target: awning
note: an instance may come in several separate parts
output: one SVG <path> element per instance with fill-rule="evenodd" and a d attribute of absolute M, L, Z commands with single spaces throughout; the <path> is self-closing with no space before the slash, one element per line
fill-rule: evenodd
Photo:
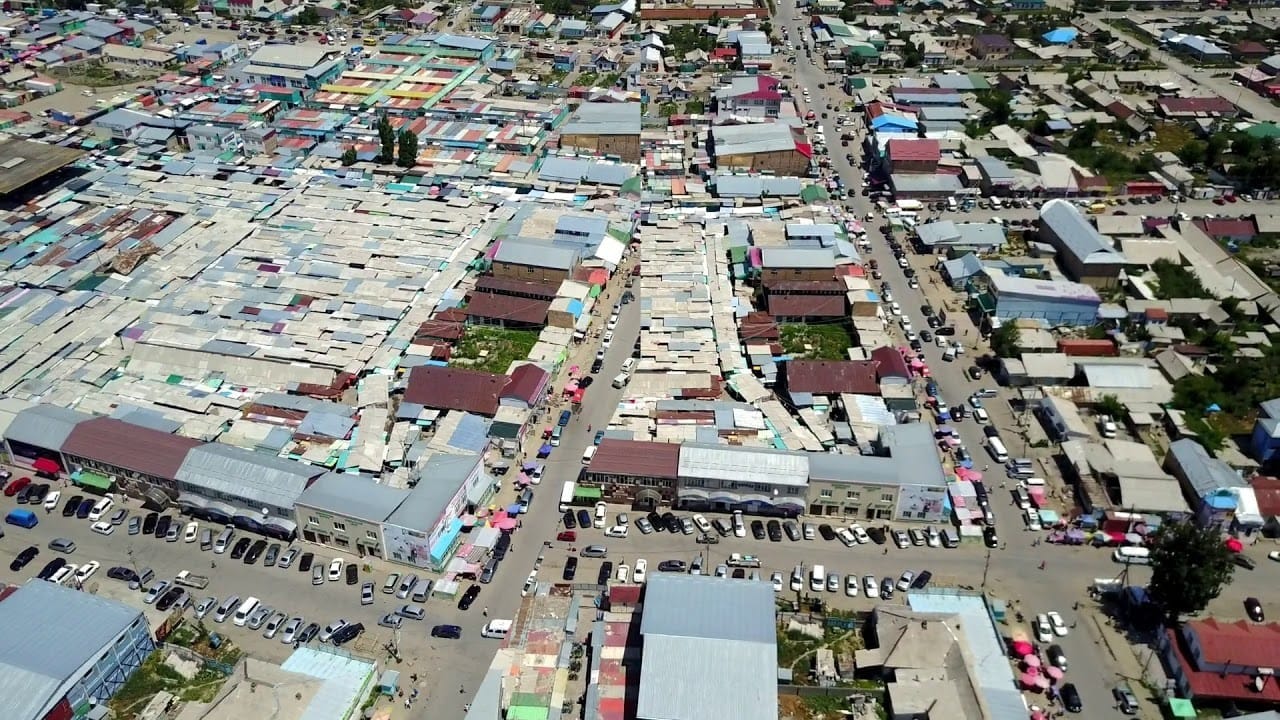
<path fill-rule="evenodd" d="M 56 461 L 46 457 L 38 457 L 33 464 L 33 468 L 36 472 L 51 474 L 58 474 L 61 470 L 61 465 Z"/>
<path fill-rule="evenodd" d="M 81 471 L 77 476 L 73 477 L 74 481 L 78 484 L 85 487 L 91 487 L 103 490 L 110 490 L 115 482 L 112 479 L 100 474 L 87 471 Z"/>
<path fill-rule="evenodd" d="M 274 527 L 286 532 L 291 533 L 296 532 L 297 526 L 295 522 L 286 518 L 278 517 L 270 517 L 263 522 L 263 526 Z"/>
<path fill-rule="evenodd" d="M 574 490 L 574 498 L 595 499 L 600 499 L 602 496 L 602 488 L 596 487 L 587 487 L 577 486 Z"/>
<path fill-rule="evenodd" d="M 178 498 L 177 503 L 181 506 L 187 508 L 198 508 L 202 509 L 208 507 L 209 501 L 201 496 L 188 493 L 181 493 Z"/>
<path fill-rule="evenodd" d="M 229 522 L 236 512 L 232 506 L 216 501 L 208 501 L 203 509 L 206 516 L 213 515 L 221 517 L 223 522 Z"/>

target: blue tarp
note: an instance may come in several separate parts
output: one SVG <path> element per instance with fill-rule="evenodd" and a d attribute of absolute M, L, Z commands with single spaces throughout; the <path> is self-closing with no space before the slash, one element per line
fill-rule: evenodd
<path fill-rule="evenodd" d="M 1076 29 L 1068 27 L 1061 27 L 1050 31 L 1041 36 L 1046 43 L 1053 44 L 1068 44 L 1072 42 L 1077 38 L 1079 33 Z"/>

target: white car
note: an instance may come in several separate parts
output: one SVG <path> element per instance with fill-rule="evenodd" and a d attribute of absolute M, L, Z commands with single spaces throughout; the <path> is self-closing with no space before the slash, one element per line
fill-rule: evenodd
<path fill-rule="evenodd" d="M 167 581 L 160 581 L 151 587 L 144 599 L 144 604 L 154 604 L 161 594 L 162 594 L 170 587 L 170 583 Z"/>
<path fill-rule="evenodd" d="M 1045 643 L 1051 642 L 1053 638 L 1053 634 L 1048 620 L 1045 614 L 1038 614 L 1033 624 L 1033 628 L 1038 642 Z"/>
<path fill-rule="evenodd" d="M 972 414 L 976 422 L 983 424 L 987 424 L 991 421 L 986 410 L 982 408 L 977 408 L 972 411 Z"/>
<path fill-rule="evenodd" d="M 530 572 L 524 585 L 521 592 L 522 597 L 527 596 L 535 588 L 537 580 L 537 570 Z"/>
<path fill-rule="evenodd" d="M 947 339 L 943 336 L 936 336 L 935 340 L 935 344 L 938 348 L 942 348 L 944 349 L 948 347 L 948 343 Z"/>
<path fill-rule="evenodd" d="M 904 255 L 898 259 L 897 263 L 900 268 L 907 268 L 909 264 L 907 259 Z"/>
<path fill-rule="evenodd" d="M 707 534 L 712 531 L 712 525 L 702 514 L 695 514 L 692 518 L 693 522 L 700 532 Z"/>
<path fill-rule="evenodd" d="M 957 341 L 953 343 L 952 347 L 955 352 L 957 356 L 965 354 L 965 348 L 963 344 Z"/>
<path fill-rule="evenodd" d="M 616 580 L 620 583 L 627 583 L 630 578 L 630 574 L 631 570 L 629 566 L 625 564 L 620 564 L 617 569 L 616 574 Z"/>
<path fill-rule="evenodd" d="M 628 533 L 628 526 L 619 525 L 615 525 L 608 528 L 604 533 L 606 537 L 617 538 L 626 538 Z"/>
<path fill-rule="evenodd" d="M 633 582 L 637 584 L 642 584 L 646 581 L 647 573 L 647 560 L 642 558 L 636 560 L 632 578 Z"/>
<path fill-rule="evenodd" d="M 901 316 L 902 312 L 900 304 L 897 302 L 891 302 L 890 308 L 892 315 L 897 316 Z"/>
<path fill-rule="evenodd" d="M 199 522 L 191 521 L 185 526 L 184 537 L 184 541 L 187 543 L 191 543 L 197 540 L 199 533 Z"/>
<path fill-rule="evenodd" d="M 210 614 L 215 608 L 217 604 L 217 597 L 209 596 L 200 601 L 193 609 L 193 613 L 196 619 L 202 619 Z"/>
<path fill-rule="evenodd" d="M 876 599 L 879 595 L 879 583 L 875 575 L 865 575 L 863 579 L 863 587 L 865 596 L 870 599 Z"/>
<path fill-rule="evenodd" d="M 60 491 L 55 490 L 49 493 L 44 500 L 43 506 L 47 511 L 51 511 L 56 508 L 59 502 L 61 495 Z"/>
<path fill-rule="evenodd" d="M 898 590 L 904 592 L 910 589 L 911 584 L 914 579 L 914 573 L 910 571 L 904 571 L 901 575 L 896 585 Z"/>
<path fill-rule="evenodd" d="M 910 343 L 916 341 L 918 337 L 914 331 L 909 329 L 904 332 L 905 339 Z"/>
<path fill-rule="evenodd" d="M 775 572 L 771 574 L 771 582 L 775 593 L 780 593 L 783 589 L 783 575 L 779 572 Z"/>
<path fill-rule="evenodd" d="M 545 467 L 544 465 L 538 464 L 529 475 L 530 480 L 532 484 L 537 485 L 541 483 Z"/>
<path fill-rule="evenodd" d="M 343 560 L 339 558 L 335 558 L 330 562 L 328 572 L 328 581 L 341 581 L 343 569 L 344 564 Z"/>
<path fill-rule="evenodd" d="M 735 537 L 742 538 L 746 536 L 746 528 L 745 523 L 740 512 L 735 512 L 732 520 Z"/>
<path fill-rule="evenodd" d="M 856 574 L 851 573 L 845 577 L 845 594 L 849 597 L 857 597 L 859 592 L 859 582 Z"/>
<path fill-rule="evenodd" d="M 1272 551 L 1268 553 L 1267 557 L 1273 561 L 1280 562 L 1280 551 Z"/>
<path fill-rule="evenodd" d="M 865 544 L 870 542 L 871 540 L 868 534 L 860 524 L 854 523 L 849 527 L 849 531 L 853 534 L 856 540 L 860 544 Z"/>
<path fill-rule="evenodd" d="M 1051 611 L 1047 613 L 1047 617 L 1051 626 L 1053 634 L 1060 637 L 1065 637 L 1068 633 L 1068 628 L 1062 616 L 1056 611 Z"/>
<path fill-rule="evenodd" d="M 857 544 L 856 538 L 852 532 L 845 528 L 836 529 L 836 536 L 842 543 L 848 547 L 852 547 Z"/>
<path fill-rule="evenodd" d="M 610 348 L 611 346 L 614 334 L 611 329 L 604 334 L 602 343 L 602 347 L 606 349 Z"/>
<path fill-rule="evenodd" d="M 88 580 L 100 567 L 101 563 L 97 561 L 91 561 L 79 566 L 75 573 L 75 578 L 77 582 L 82 584 Z"/>
<path fill-rule="evenodd" d="M 111 511 L 115 503 L 108 497 L 101 500 L 95 504 L 87 518 L 92 522 L 97 522 L 105 515 Z"/>
<path fill-rule="evenodd" d="M 91 525 L 91 531 L 104 535 L 111 535 L 116 527 L 108 521 L 104 520 L 97 521 Z"/>
<path fill-rule="evenodd" d="M 283 634 L 281 640 L 282 643 L 291 645 L 302 628 L 304 621 L 302 617 L 292 617 L 283 628 Z"/>

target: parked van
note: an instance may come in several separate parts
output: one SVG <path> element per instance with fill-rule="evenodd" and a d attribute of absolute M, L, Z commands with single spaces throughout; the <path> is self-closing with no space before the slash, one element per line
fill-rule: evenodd
<path fill-rule="evenodd" d="M 528 512 L 533 499 L 533 492 L 531 488 L 527 488 L 520 494 L 519 501 L 521 508 L 521 513 L 524 514 Z"/>
<path fill-rule="evenodd" d="M 200 539 L 200 549 L 204 552 L 213 548 L 214 542 L 213 532 L 211 528 L 205 528 L 201 530 Z"/>
<path fill-rule="evenodd" d="M 992 457 L 999 463 L 1005 463 L 1008 459 L 1008 453 L 1000 438 L 987 438 L 987 448 Z"/>
<path fill-rule="evenodd" d="M 793 570 L 790 580 L 790 589 L 797 592 L 802 591 L 804 584 L 804 572 L 803 565 L 796 565 Z"/>
<path fill-rule="evenodd" d="M 96 522 L 100 520 L 102 516 L 111 510 L 114 505 L 113 499 L 109 497 L 105 497 L 98 500 L 93 506 L 89 514 L 88 519 L 92 522 Z"/>
<path fill-rule="evenodd" d="M 427 578 L 423 578 L 416 581 L 413 588 L 412 601 L 419 603 L 425 603 L 428 599 L 433 585 L 433 581 Z"/>
<path fill-rule="evenodd" d="M 223 530 L 214 543 L 213 552 L 216 554 L 222 554 L 227 551 L 235 534 L 233 528 L 228 527 Z"/>
<path fill-rule="evenodd" d="M 628 357 L 624 362 L 621 368 L 622 372 L 629 375 L 633 373 L 637 362 L 636 358 L 632 357 Z"/>
<path fill-rule="evenodd" d="M 146 566 L 136 578 L 130 581 L 128 587 L 133 590 L 146 590 L 155 576 L 154 570 Z"/>
<path fill-rule="evenodd" d="M 406 575 L 402 578 L 398 589 L 395 596 L 400 599 L 407 599 L 413 591 L 418 580 L 418 575 L 411 573 Z"/>
<path fill-rule="evenodd" d="M 582 463 L 585 465 L 589 465 L 599 446 L 591 445 L 584 450 L 582 458 Z"/>
<path fill-rule="evenodd" d="M 819 563 L 812 566 L 810 573 L 810 586 L 812 591 L 817 592 L 825 591 L 826 581 L 825 567 Z"/>
<path fill-rule="evenodd" d="M 29 510 L 22 508 L 17 508 L 6 514 L 5 523 L 29 529 L 35 527 L 38 523 L 38 519 L 36 515 Z"/>
<path fill-rule="evenodd" d="M 1143 565 L 1150 564 L 1150 550 L 1144 547 L 1128 546 L 1117 548 L 1113 553 L 1112 558 L 1114 562 L 1125 564 L 1136 564 Z"/>
<path fill-rule="evenodd" d="M 259 600 L 254 597 L 248 597 L 237 609 L 233 618 L 233 624 L 237 626 L 245 626 L 250 615 L 252 615 L 259 605 Z"/>
<path fill-rule="evenodd" d="M 491 558 L 485 565 L 482 570 L 479 577 L 479 582 L 482 584 L 487 584 L 491 583 L 499 562 Z"/>
<path fill-rule="evenodd" d="M 1045 481 L 1043 478 L 1035 477 L 1030 477 L 1021 481 L 1026 487 L 1045 487 Z"/>
<path fill-rule="evenodd" d="M 615 388 L 620 389 L 625 387 L 629 380 L 628 374 L 624 372 L 617 375 L 613 378 L 612 385 Z"/>
<path fill-rule="evenodd" d="M 944 547 L 950 549 L 958 548 L 959 543 L 959 539 L 956 531 L 950 528 L 944 528 L 941 533 L 941 541 Z"/>
<path fill-rule="evenodd" d="M 553 447 L 559 447 L 563 430 L 562 426 L 558 425 L 553 428 L 550 440 L 550 445 Z"/>
<path fill-rule="evenodd" d="M 1089 206 L 1089 214 L 1101 214 L 1105 212 L 1107 208 L 1106 203 L 1095 203 Z"/>
<path fill-rule="evenodd" d="M 505 639 L 510 631 L 512 624 L 512 620 L 506 619 L 493 619 L 488 622 L 482 630 L 482 637 L 494 639 Z"/>

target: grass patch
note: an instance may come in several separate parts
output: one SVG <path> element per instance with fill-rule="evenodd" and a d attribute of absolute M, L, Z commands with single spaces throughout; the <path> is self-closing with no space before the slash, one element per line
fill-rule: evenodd
<path fill-rule="evenodd" d="M 1156 125 L 1154 129 L 1154 139 L 1152 143 L 1152 150 L 1156 152 L 1176 152 L 1196 137 L 1185 127 L 1171 123 L 1162 123 Z"/>
<path fill-rule="evenodd" d="M 168 691 L 179 695 L 188 682 L 175 670 L 161 662 L 161 651 L 152 654 L 109 701 L 109 706 L 118 717 L 129 718 L 135 716 L 153 696 L 162 691 Z"/>
<path fill-rule="evenodd" d="M 526 360 L 537 341 L 538 332 L 529 330 L 513 330 L 482 326 L 469 326 L 457 346 L 453 361 L 455 365 L 497 374 L 505 373 L 513 362 Z"/>
<path fill-rule="evenodd" d="M 793 357 L 820 360 L 847 360 L 847 350 L 853 346 L 852 338 L 843 324 L 795 324 L 789 323 L 780 325 L 780 338 L 785 352 Z"/>
<path fill-rule="evenodd" d="M 67 83 L 92 88 L 104 88 L 132 84 L 154 80 L 160 73 L 145 71 L 118 70 L 105 65 L 89 64 L 54 69 L 49 71 L 53 76 Z"/>
<path fill-rule="evenodd" d="M 231 665 L 235 664 L 243 655 L 243 651 L 223 635 L 219 635 L 221 641 L 215 649 L 211 643 L 211 633 L 201 620 L 194 623 L 184 623 L 166 638 L 166 642 L 188 648 L 206 659 Z"/>

